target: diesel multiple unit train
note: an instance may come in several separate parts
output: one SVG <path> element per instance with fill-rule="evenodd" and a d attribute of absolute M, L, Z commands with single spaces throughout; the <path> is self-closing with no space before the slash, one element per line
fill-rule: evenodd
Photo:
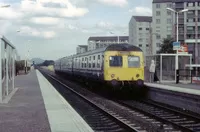
<path fill-rule="evenodd" d="M 140 48 L 133 45 L 127 44 L 113 44 L 106 47 L 83 53 L 65 57 L 60 59 L 56 61 L 54 66 L 56 74 L 63 73 L 76 78 L 80 78 L 86 81 L 97 81 L 101 83 L 105 83 L 115 87 L 119 86 L 132 85 L 130 84 L 142 86 L 144 82 L 144 59 L 142 50 Z"/>

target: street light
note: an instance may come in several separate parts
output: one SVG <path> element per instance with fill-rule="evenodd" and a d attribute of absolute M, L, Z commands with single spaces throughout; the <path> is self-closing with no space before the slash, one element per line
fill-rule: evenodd
<path fill-rule="evenodd" d="M 176 16 L 177 20 L 177 24 L 176 22 L 177 26 L 177 38 L 176 39 L 178 43 L 178 34 L 179 36 L 178 27 L 178 21 L 179 13 L 187 12 L 188 10 L 189 9 L 184 9 L 180 11 L 175 11 L 174 9 L 168 8 L 166 9 L 170 11 L 171 11 L 177 14 L 177 18 Z M 177 49 L 177 51 L 178 51 L 178 50 Z"/>
<path fill-rule="evenodd" d="M 29 51 L 28 46 L 25 42 L 25 46 L 28 50 L 27 53 L 28 51 L 27 55 L 25 52 L 25 73 L 27 73 L 27 60 L 29 55 Z M 22 31 L 18 30 L 15 32 L 19 33 Z M 28 40 L 29 43 L 31 40 Z M 30 33 L 32 33 L 31 31 Z"/>
<path fill-rule="evenodd" d="M 110 31 L 110 34 L 116 34 L 114 32 Z M 118 38 L 118 45 L 119 43 L 119 35 L 117 36 Z M 122 34 L 127 34 L 125 32 Z"/>
<path fill-rule="evenodd" d="M 185 9 L 178 11 L 173 10 L 175 9 L 169 8 L 165 8 L 168 10 L 174 12 L 177 16 L 176 15 L 177 23 L 176 21 L 177 27 L 176 25 L 177 29 L 176 31 L 177 33 L 176 40 L 178 43 L 178 38 L 179 34 L 178 29 L 178 23 L 179 13 L 187 12 L 188 10 L 189 9 Z M 176 73 L 178 69 L 178 50 L 176 50 Z M 176 75 L 177 77 L 177 72 Z M 177 80 L 176 81 L 178 84 Z M 175 78 L 176 80 L 176 77 Z"/>

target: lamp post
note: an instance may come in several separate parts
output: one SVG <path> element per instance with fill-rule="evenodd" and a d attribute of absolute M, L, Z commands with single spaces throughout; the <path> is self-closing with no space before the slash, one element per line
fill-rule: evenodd
<path fill-rule="evenodd" d="M 189 9 L 185 9 L 178 11 L 173 10 L 175 9 L 170 8 L 166 8 L 166 9 L 175 13 L 176 15 L 176 21 L 177 19 L 176 24 L 176 28 L 177 26 L 176 33 L 177 31 L 176 35 L 177 33 L 176 40 L 178 43 L 179 41 L 178 36 L 179 38 L 178 25 L 179 27 L 178 23 L 179 13 L 187 12 L 188 10 Z M 179 66 L 177 65 L 179 65 L 178 62 L 178 50 L 176 50 L 176 66 L 175 64 L 176 68 L 176 73 L 177 71 Z M 177 84 L 178 83 L 177 80 L 176 76 L 175 79 Z M 176 75 L 177 77 L 177 72 Z"/>
<path fill-rule="evenodd" d="M 27 61 L 29 53 L 29 51 L 28 46 L 25 42 L 25 48 L 27 48 L 27 51 L 28 53 L 25 53 L 25 73 L 27 73 Z M 18 33 L 22 31 L 18 30 L 16 32 Z M 31 40 L 28 40 L 29 43 Z M 31 33 L 32 33 L 32 32 L 31 31 Z"/>

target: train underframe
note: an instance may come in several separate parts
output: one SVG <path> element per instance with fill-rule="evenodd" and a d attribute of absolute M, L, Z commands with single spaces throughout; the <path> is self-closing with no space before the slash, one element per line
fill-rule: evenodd
<path fill-rule="evenodd" d="M 104 86 L 106 86 L 106 85 L 113 89 L 119 89 L 128 88 L 133 89 L 137 87 L 138 88 L 142 88 L 144 85 L 144 81 L 139 79 L 140 80 L 134 81 L 120 81 L 116 80 L 106 81 L 105 80 L 91 77 L 84 76 L 71 74 L 65 72 L 59 71 L 55 71 L 56 74 L 64 75 L 64 76 L 73 80 L 78 80 L 78 81 L 89 85 L 89 84 L 93 83 L 94 85 L 94 83 L 101 84 Z"/>

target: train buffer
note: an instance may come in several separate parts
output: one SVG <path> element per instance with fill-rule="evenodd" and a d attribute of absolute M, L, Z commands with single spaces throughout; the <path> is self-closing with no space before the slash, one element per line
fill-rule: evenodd
<path fill-rule="evenodd" d="M 46 132 L 67 131 L 80 132 L 78 131 L 85 132 L 91 132 L 93 131 L 90 127 L 74 109 L 70 105 L 55 89 L 43 75 L 37 70 L 32 70 L 29 74 L 17 76 L 15 79 L 15 86 L 16 92 L 6 101 L 0 104 L 0 127 L 2 132 L 42 132 L 40 131 Z"/>

